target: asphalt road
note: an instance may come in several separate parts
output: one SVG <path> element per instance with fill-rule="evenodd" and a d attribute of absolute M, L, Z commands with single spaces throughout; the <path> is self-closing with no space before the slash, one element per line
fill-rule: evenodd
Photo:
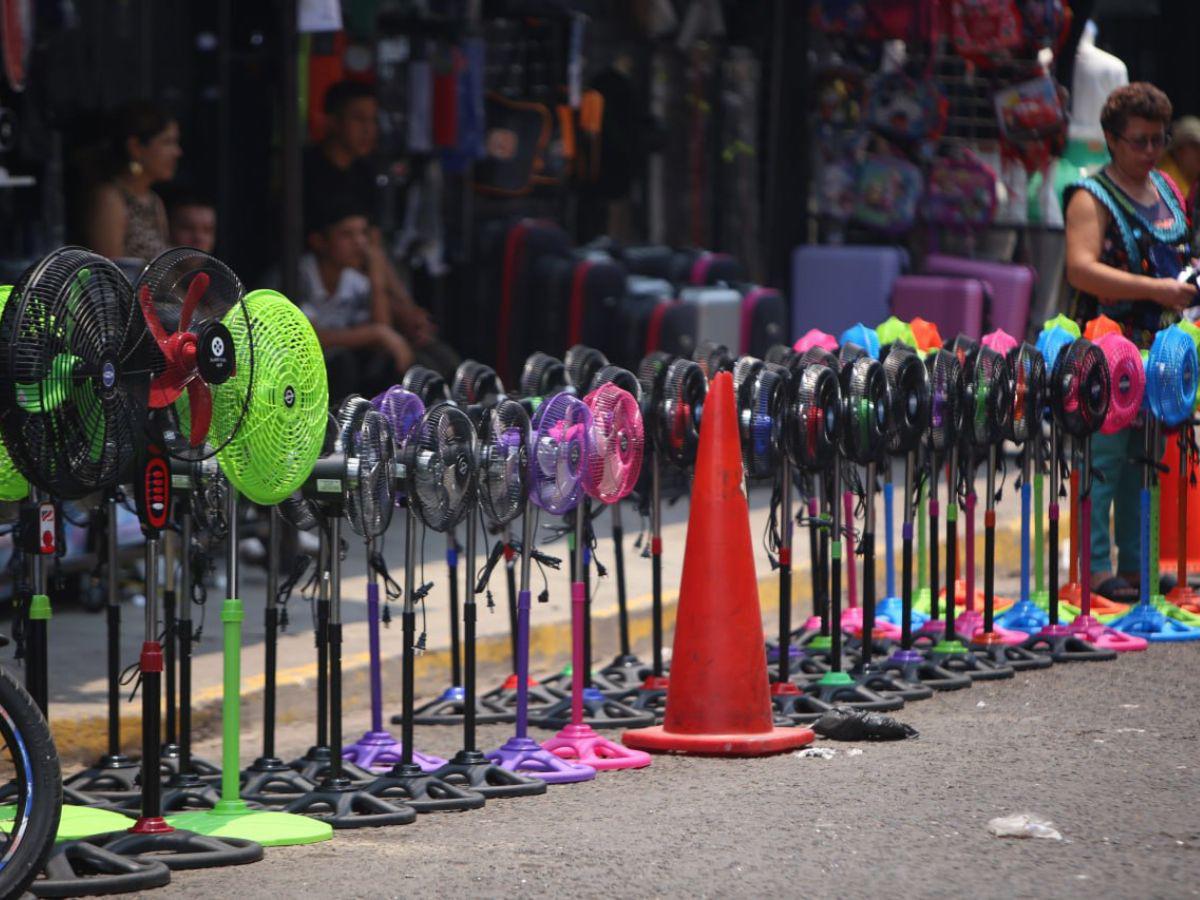
<path fill-rule="evenodd" d="M 1200 763 L 1195 748 L 1200 726 L 1189 684 L 1200 660 L 1200 647 L 1160 645 L 1113 662 L 1065 665 L 909 705 L 897 715 L 920 730 L 919 740 L 865 745 L 815 743 L 839 750 L 832 760 L 780 756 L 749 760 L 658 757 L 647 770 L 603 774 L 591 783 L 557 787 L 541 798 L 492 801 L 478 812 L 422 816 L 414 826 L 338 832 L 332 842 L 309 847 L 272 849 L 253 867 L 180 873 L 155 897 L 281 897 L 524 896 L 633 897 L 656 896 L 1017 897 L 1179 897 L 1200 895 Z M 1063 841 L 999 839 L 987 833 L 991 817 L 1031 811 L 1055 822 Z M 457 731 L 427 728 L 417 731 L 421 749 L 448 754 L 457 747 Z M 299 753 L 307 744 L 311 727 L 296 723 L 281 732 L 282 748 Z M 481 744 L 492 747 L 509 735 L 509 726 L 483 728 Z M 348 719 L 347 734 L 356 734 L 366 721 L 359 713 Z"/>

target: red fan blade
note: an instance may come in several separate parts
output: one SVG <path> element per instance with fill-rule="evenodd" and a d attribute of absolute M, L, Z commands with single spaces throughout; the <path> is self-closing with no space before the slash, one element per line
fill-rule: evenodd
<path fill-rule="evenodd" d="M 187 331 L 196 308 L 200 300 L 208 289 L 210 282 L 210 276 L 204 272 L 199 272 L 190 281 L 183 305 L 180 318 L 179 331 Z"/>
<path fill-rule="evenodd" d="M 202 446 L 207 437 L 212 415 L 212 399 L 209 387 L 199 378 L 194 378 L 187 383 L 190 420 L 190 446 L 195 447 Z"/>
<path fill-rule="evenodd" d="M 148 285 L 143 285 L 138 295 L 138 299 L 147 327 L 156 341 L 160 345 L 167 340 L 167 335 L 161 324 L 156 311 Z"/>

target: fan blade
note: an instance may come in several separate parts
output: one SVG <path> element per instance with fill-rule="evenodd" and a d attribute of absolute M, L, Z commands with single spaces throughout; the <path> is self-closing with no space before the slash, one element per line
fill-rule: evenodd
<path fill-rule="evenodd" d="M 210 283 L 210 276 L 204 272 L 199 272 L 190 281 L 182 308 L 178 330 L 182 332 L 187 331 L 200 300 L 206 292 Z"/>
<path fill-rule="evenodd" d="M 199 378 L 195 378 L 188 382 L 187 389 L 190 418 L 190 446 L 195 447 L 202 446 L 207 437 L 212 416 L 212 397 L 209 387 Z"/>
<path fill-rule="evenodd" d="M 138 300 L 148 329 L 156 341 L 160 343 L 167 339 L 167 335 L 161 324 L 148 286 L 143 285 L 138 294 Z"/>

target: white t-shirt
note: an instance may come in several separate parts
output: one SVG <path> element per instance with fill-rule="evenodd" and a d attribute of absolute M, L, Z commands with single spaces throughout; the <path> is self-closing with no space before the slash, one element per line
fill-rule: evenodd
<path fill-rule="evenodd" d="M 299 261 L 299 292 L 298 305 L 310 320 L 315 328 L 323 330 L 336 330 L 367 324 L 371 319 L 371 283 L 365 274 L 353 268 L 344 268 L 340 273 L 337 285 L 332 293 L 327 291 L 321 277 L 314 254 L 306 253 Z"/>

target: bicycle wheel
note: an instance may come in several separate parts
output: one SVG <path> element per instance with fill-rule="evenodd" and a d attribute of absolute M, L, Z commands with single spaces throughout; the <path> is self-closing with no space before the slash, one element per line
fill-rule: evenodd
<path fill-rule="evenodd" d="M 62 786 L 59 760 L 47 723 L 32 699 L 6 670 L 0 669 L 0 784 L 15 783 L 17 790 L 15 818 L 5 833 L 0 833 L 0 897 L 13 897 L 22 893 L 42 869 L 54 842 L 62 807 Z"/>

